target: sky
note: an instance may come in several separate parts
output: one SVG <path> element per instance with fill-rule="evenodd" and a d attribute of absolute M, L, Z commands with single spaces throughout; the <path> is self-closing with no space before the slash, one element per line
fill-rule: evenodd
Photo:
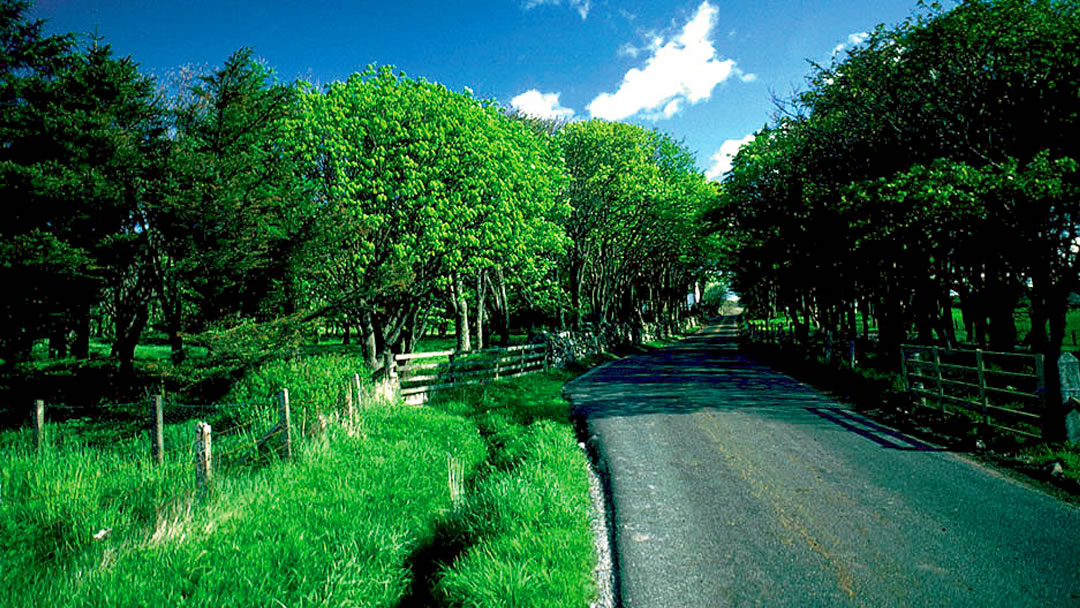
<path fill-rule="evenodd" d="M 48 33 L 97 34 L 120 56 L 131 56 L 145 74 L 165 79 L 185 65 L 212 70 L 240 47 L 251 47 L 284 81 L 300 79 L 319 84 L 342 80 L 372 64 L 394 66 L 413 78 L 422 78 L 537 115 L 628 121 L 665 131 L 686 144 L 709 179 L 719 179 L 730 165 L 730 155 L 774 117 L 774 98 L 788 98 L 805 84 L 812 62 L 823 65 L 840 58 L 878 24 L 894 25 L 912 14 L 916 0 L 677 0 L 673 1 L 547 0 L 394 0 L 375 2 L 356 0 L 285 2 L 274 0 L 38 0 L 30 16 L 46 20 Z"/>

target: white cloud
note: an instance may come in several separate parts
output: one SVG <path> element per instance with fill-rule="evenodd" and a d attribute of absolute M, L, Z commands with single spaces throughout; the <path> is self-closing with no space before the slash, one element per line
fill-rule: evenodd
<path fill-rule="evenodd" d="M 559 6 L 565 3 L 571 8 L 577 11 L 583 20 L 585 20 L 591 8 L 591 0 L 525 0 L 524 7 L 527 10 L 540 6 L 548 5 L 553 6 Z"/>
<path fill-rule="evenodd" d="M 858 33 L 849 34 L 846 42 L 837 45 L 833 50 L 832 55 L 835 56 L 844 50 L 850 47 L 856 46 L 867 40 L 870 35 L 866 32 L 860 32 Z"/>
<path fill-rule="evenodd" d="M 556 118 L 569 119 L 573 117 L 574 113 L 572 109 L 561 106 L 559 102 L 560 93 L 542 93 L 538 90 L 532 89 L 516 96 L 511 101 L 511 107 L 527 115 L 542 118 Z"/>
<path fill-rule="evenodd" d="M 732 169 L 732 162 L 734 157 L 738 152 L 742 146 L 746 145 L 754 139 L 754 134 L 750 134 L 741 139 L 735 140 L 726 140 L 721 146 L 710 158 L 711 166 L 706 172 L 705 175 L 708 180 L 719 180 Z"/>
<path fill-rule="evenodd" d="M 743 73 L 733 60 L 719 58 L 710 38 L 718 8 L 704 1 L 693 17 L 674 38 L 666 41 L 660 37 L 654 37 L 647 48 L 651 54 L 642 68 L 633 68 L 627 72 L 615 93 L 601 93 L 587 106 L 591 116 L 611 120 L 621 120 L 640 113 L 651 119 L 669 118 L 679 111 L 685 103 L 692 104 L 709 99 L 715 86 L 734 75 L 745 82 L 753 81 L 757 76 Z M 630 55 L 629 45 L 621 49 L 621 54 Z"/>

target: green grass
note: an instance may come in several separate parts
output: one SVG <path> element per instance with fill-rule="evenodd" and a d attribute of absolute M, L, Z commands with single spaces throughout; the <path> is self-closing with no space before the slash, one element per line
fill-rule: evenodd
<path fill-rule="evenodd" d="M 555 371 L 458 391 L 428 408 L 373 404 L 360 411 L 355 427 L 331 424 L 323 434 L 298 433 L 293 461 L 282 461 L 266 450 L 254 458 L 253 440 L 273 421 L 273 404 L 265 402 L 281 384 L 288 385 L 301 416 L 336 415 L 341 379 L 356 368 L 349 356 L 332 355 L 261 365 L 235 386 L 229 398 L 253 404 L 209 414 L 216 428 L 258 419 L 247 434 L 215 438 L 216 472 L 214 492 L 203 502 L 195 496 L 191 419 L 166 426 L 167 465 L 151 465 L 145 428 L 79 420 L 49 425 L 47 447 L 38 454 L 28 430 L 0 432 L 0 606 L 122 606 L 145 605 L 227 606 L 387 606 L 429 604 L 452 606 L 586 606 L 593 595 L 593 552 L 585 459 L 576 442 L 560 387 L 573 373 Z M 111 530 L 105 539 L 94 538 L 100 530 Z"/>
<path fill-rule="evenodd" d="M 1064 350 L 1073 351 L 1080 350 L 1080 309 L 1069 309 L 1066 314 L 1066 328 L 1063 346 Z M 1023 341 L 1031 329 L 1030 309 L 1026 308 L 1018 308 L 1014 313 L 1014 320 L 1017 330 L 1018 340 Z M 961 343 L 970 341 L 963 318 L 962 310 L 958 307 L 953 307 L 952 314 L 957 338 Z"/>
<path fill-rule="evenodd" d="M 489 447 L 488 470 L 475 481 L 456 523 L 456 531 L 467 547 L 455 561 L 443 565 L 436 587 L 439 599 L 447 606 L 514 606 L 587 606 L 594 594 L 592 571 L 596 561 L 590 528 L 591 511 L 585 457 L 577 445 L 565 401 L 561 397 L 561 386 L 572 374 L 556 371 L 464 390 L 434 406 L 474 418 Z"/>

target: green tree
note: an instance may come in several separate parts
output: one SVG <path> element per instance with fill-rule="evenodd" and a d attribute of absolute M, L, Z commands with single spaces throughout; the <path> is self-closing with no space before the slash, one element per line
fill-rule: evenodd
<path fill-rule="evenodd" d="M 678 313 L 696 273 L 702 270 L 700 218 L 714 192 L 694 168 L 691 154 L 666 134 L 627 124 L 594 120 L 567 124 L 556 136 L 564 154 L 571 179 L 568 191 L 572 209 L 565 228 L 572 243 L 564 265 L 576 325 L 586 316 L 595 321 L 641 321 L 642 303 L 648 301 L 657 320 L 667 311 Z"/>
<path fill-rule="evenodd" d="M 466 278 L 471 277 L 482 286 L 472 297 L 482 297 L 484 277 L 491 269 L 529 268 L 540 251 L 561 248 L 561 233 L 554 221 L 562 211 L 557 194 L 562 178 L 557 156 L 540 136 L 502 114 L 496 106 L 421 80 L 412 80 L 385 67 L 352 75 L 347 81 L 331 84 L 321 93 L 308 88 L 303 92 L 305 161 L 312 169 L 310 179 L 316 207 L 304 265 L 305 289 L 325 305 L 342 310 L 358 321 L 369 364 L 389 349 L 410 350 L 423 331 L 425 319 L 432 307 L 449 300 L 457 311 L 459 347 L 468 349 Z"/>
<path fill-rule="evenodd" d="M 24 3 L 10 2 L 3 5 L 4 65 L 0 96 L 4 103 L 0 168 L 7 207 L 0 249 L 4 280 L 27 287 L 4 297 L 5 314 L 12 321 L 3 339 L 5 361 L 25 360 L 34 341 L 48 335 L 55 354 L 66 355 L 68 332 L 75 331 L 74 355 L 88 356 L 91 307 L 102 301 L 111 321 L 114 357 L 130 371 L 135 345 L 147 321 L 145 261 L 145 209 L 155 196 L 153 185 L 158 178 L 163 126 L 152 81 L 140 75 L 133 60 L 114 58 L 110 47 L 95 40 L 87 50 L 74 50 L 68 37 L 40 37 L 41 24 L 24 21 Z"/>
<path fill-rule="evenodd" d="M 154 244 L 153 271 L 175 362 L 183 360 L 182 330 L 232 325 L 244 318 L 266 321 L 292 311 L 295 302 L 290 267 L 297 236 L 307 214 L 308 200 L 302 187 L 293 129 L 298 108 L 295 88 L 276 82 L 271 71 L 254 57 L 252 49 L 244 48 L 232 54 L 221 68 L 199 78 L 175 101 L 172 148 L 168 161 L 167 193 L 153 211 L 150 236 Z M 195 314 L 185 320 L 188 308 Z"/>

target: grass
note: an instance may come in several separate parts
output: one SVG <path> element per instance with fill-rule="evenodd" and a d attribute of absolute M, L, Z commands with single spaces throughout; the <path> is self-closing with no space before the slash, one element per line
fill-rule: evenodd
<path fill-rule="evenodd" d="M 473 483 L 463 510 L 455 521 L 455 532 L 466 548 L 457 559 L 442 566 L 436 585 L 437 596 L 445 606 L 587 606 L 594 593 L 592 570 L 596 562 L 590 529 L 591 511 L 585 457 L 577 445 L 565 401 L 561 397 L 561 386 L 573 374 L 556 371 L 519 378 L 511 382 L 469 387 L 441 401 L 435 407 L 464 415 L 475 420 L 489 447 L 490 460 Z"/>
<path fill-rule="evenodd" d="M 149 463 L 146 430 L 77 419 L 48 426 L 48 446 L 38 454 L 28 430 L 0 431 L 0 606 L 120 606 L 143 605 L 232 606 L 320 605 L 337 606 L 586 606 L 593 595 L 593 552 L 585 459 L 576 442 L 560 387 L 574 373 L 555 371 L 457 391 L 427 408 L 374 404 L 360 411 L 355 427 L 330 424 L 323 433 L 298 432 L 293 461 L 282 461 L 265 450 L 254 458 L 253 438 L 273 420 L 267 399 L 281 385 L 287 385 L 303 417 L 337 416 L 340 379 L 356 369 L 344 354 L 265 364 L 234 386 L 230 399 L 252 401 L 251 410 L 228 408 L 208 411 L 217 429 L 247 419 L 260 418 L 247 434 L 215 438 L 215 487 L 210 497 L 200 502 L 193 489 L 191 420 L 167 426 L 167 462 L 162 468 Z"/>

